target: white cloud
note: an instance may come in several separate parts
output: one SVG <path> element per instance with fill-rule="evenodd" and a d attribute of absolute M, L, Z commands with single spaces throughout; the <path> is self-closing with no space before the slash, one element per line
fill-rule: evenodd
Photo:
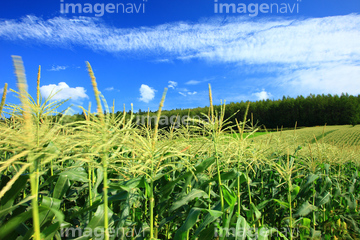
<path fill-rule="evenodd" d="M 265 91 L 265 89 L 261 89 L 263 90 L 260 92 L 255 93 L 252 95 L 255 95 L 258 99 L 259 100 L 264 100 L 268 99 L 272 96 L 271 93 Z"/>
<path fill-rule="evenodd" d="M 114 89 L 114 87 L 109 87 L 104 89 L 106 90 L 104 91 L 113 91 Z"/>
<path fill-rule="evenodd" d="M 181 92 L 177 92 L 183 96 L 186 96 L 186 94 Z"/>
<path fill-rule="evenodd" d="M 68 68 L 68 66 L 58 66 L 60 65 L 55 66 L 53 65 L 51 69 L 48 69 L 48 71 L 57 71 L 64 70 Z"/>
<path fill-rule="evenodd" d="M 4 88 L 0 88 L 0 94 L 2 94 L 4 90 Z"/>
<path fill-rule="evenodd" d="M 177 82 L 173 81 L 168 81 L 168 87 L 174 89 L 175 89 L 175 87 L 179 84 Z"/>
<path fill-rule="evenodd" d="M 198 93 L 195 91 L 193 92 L 189 92 L 186 94 L 190 95 L 194 95 Z"/>
<path fill-rule="evenodd" d="M 113 91 L 120 92 L 120 90 L 113 87 L 108 87 L 103 90 L 105 91 Z"/>
<path fill-rule="evenodd" d="M 278 82 L 279 86 L 290 87 L 294 94 L 306 94 L 306 95 L 310 93 L 317 94 L 325 93 L 334 94 L 348 93 L 354 95 L 359 94 L 360 86 L 359 75 L 360 77 L 360 66 L 353 64 L 337 64 L 331 63 L 329 64 L 324 64 L 320 66 L 316 66 L 307 68 L 298 69 L 290 73 L 284 74 L 283 77 L 279 78 Z"/>
<path fill-rule="evenodd" d="M 189 85 L 196 85 L 202 82 L 203 81 L 191 80 L 189 81 L 188 81 L 184 84 Z"/>
<path fill-rule="evenodd" d="M 149 85 L 142 84 L 139 90 L 140 92 L 140 94 L 141 98 L 139 100 L 144 102 L 147 103 L 153 99 L 154 99 L 155 95 L 155 91 L 157 91 L 151 87 L 147 86 Z"/>
<path fill-rule="evenodd" d="M 89 98 L 87 94 L 86 95 L 86 90 L 82 87 L 78 87 L 72 88 L 68 86 L 65 82 L 61 82 L 56 85 L 57 84 L 53 84 L 45 85 L 40 87 L 40 91 L 43 97 L 47 98 L 48 97 L 52 94 L 59 92 L 51 99 L 54 100 L 63 100 L 71 98 L 71 99 L 76 101 L 81 99 L 88 98 Z"/>

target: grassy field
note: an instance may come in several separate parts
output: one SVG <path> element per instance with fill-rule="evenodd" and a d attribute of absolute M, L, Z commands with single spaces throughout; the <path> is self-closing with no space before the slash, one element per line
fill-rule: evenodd
<path fill-rule="evenodd" d="M 252 133 L 245 133 L 243 134 L 243 138 L 246 138 L 248 135 L 248 138 L 253 138 L 258 136 L 262 136 L 263 135 L 268 134 L 268 132 L 254 132 Z M 240 137 L 240 134 L 238 133 L 234 133 L 231 135 L 235 138 Z"/>
<path fill-rule="evenodd" d="M 165 131 L 158 129 L 158 124 L 152 127 L 136 125 L 124 115 L 103 114 L 103 109 L 113 113 L 116 106 L 108 107 L 98 90 L 94 74 L 89 63 L 87 65 L 97 101 L 97 113 L 84 109 L 86 120 L 73 123 L 61 124 L 62 118 L 54 122 L 47 117 L 56 111 L 58 103 L 41 99 L 38 94 L 34 100 L 27 95 L 25 78 L 21 58 L 14 57 L 15 70 L 18 79 L 20 106 L 8 104 L 3 107 L 12 117 L 0 123 L 0 235 L 3 239 L 219 239 L 360 239 L 360 222 L 358 202 L 360 198 L 359 151 L 359 127 L 341 126 L 318 127 L 264 134 L 247 135 L 255 129 L 248 125 L 247 114 L 237 123 L 231 123 L 222 118 L 224 112 L 217 113 L 210 111 L 207 121 L 194 120 L 193 124 Z M 166 89 L 157 112 L 160 117 L 166 93 Z M 210 110 L 212 110 L 212 93 L 209 85 Z"/>

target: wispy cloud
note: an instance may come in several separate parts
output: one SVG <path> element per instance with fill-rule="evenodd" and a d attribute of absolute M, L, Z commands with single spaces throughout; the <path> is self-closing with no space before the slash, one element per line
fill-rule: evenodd
<path fill-rule="evenodd" d="M 151 87 L 147 86 L 149 85 L 142 84 L 139 90 L 140 92 L 140 96 L 139 100 L 143 102 L 148 103 L 153 99 L 154 99 L 156 90 Z"/>
<path fill-rule="evenodd" d="M 169 59 L 157 59 L 152 62 L 159 63 L 172 63 L 173 61 Z"/>
<path fill-rule="evenodd" d="M 129 28 L 116 28 L 105 24 L 98 18 L 81 17 L 73 19 L 62 17 L 57 17 L 45 20 L 34 16 L 28 16 L 19 20 L 6 19 L 0 20 L 0 39 L 12 41 L 30 41 L 34 43 L 53 45 L 65 48 L 69 48 L 75 45 L 91 49 L 95 51 L 103 51 L 113 53 L 121 53 L 129 57 L 134 55 L 144 57 L 150 56 L 155 59 L 171 60 L 178 59 L 186 60 L 197 59 L 218 63 L 231 63 L 241 66 L 251 65 L 253 69 L 260 69 L 278 74 L 277 82 L 287 88 L 297 86 L 296 90 L 306 88 L 306 92 L 318 90 L 318 86 L 325 91 L 336 93 L 343 90 L 354 90 L 360 77 L 360 14 L 351 15 L 301 19 L 277 18 L 258 19 L 243 17 L 230 17 L 225 20 L 217 18 L 199 22 L 181 22 L 169 23 L 151 27 Z M 198 84 L 199 80 L 190 80 L 185 84 L 192 85 Z M 266 70 L 268 64 L 276 69 Z M 338 76 L 341 81 L 335 82 L 334 76 Z M 349 81 L 347 87 L 343 80 Z"/>
<path fill-rule="evenodd" d="M 202 81 L 195 80 L 192 80 L 188 81 L 184 84 L 189 85 L 196 85 L 202 82 Z"/>
<path fill-rule="evenodd" d="M 267 63 L 271 62 L 284 63 L 307 63 L 337 61 L 345 61 L 360 58 L 360 45 L 358 40 L 360 36 L 360 15 L 352 15 L 305 19 L 301 20 L 278 19 L 270 19 L 258 21 L 246 17 L 228 18 L 225 22 L 221 19 L 213 19 L 207 22 L 189 23 L 180 22 L 164 24 L 153 27 L 129 28 L 116 28 L 105 25 L 100 19 L 84 17 L 73 19 L 58 17 L 46 20 L 33 16 L 28 16 L 20 20 L 0 20 L 0 37 L 4 39 L 27 41 L 31 40 L 43 43 L 61 46 L 82 45 L 98 51 L 99 50 L 110 52 L 127 52 L 138 51 L 144 53 L 177 57 L 200 58 L 215 61 L 228 62 Z"/>
<path fill-rule="evenodd" d="M 177 82 L 173 81 L 168 81 L 168 88 L 170 88 L 175 89 L 175 87 L 179 84 Z"/>
<path fill-rule="evenodd" d="M 60 65 L 55 66 L 53 65 L 51 69 L 48 69 L 48 71 L 59 71 L 64 70 L 68 68 L 68 66 L 58 66 Z"/>
<path fill-rule="evenodd" d="M 109 92 L 113 91 L 120 92 L 120 90 L 115 88 L 112 86 L 113 87 L 108 87 L 104 89 L 104 91 L 108 91 Z"/>
<path fill-rule="evenodd" d="M 0 94 L 2 94 L 4 90 L 4 88 L 0 88 Z"/>
<path fill-rule="evenodd" d="M 45 85 L 40 87 L 40 91 L 43 97 L 47 98 L 52 94 L 58 92 L 54 97 L 53 95 L 52 100 L 63 100 L 71 98 L 71 99 L 76 101 L 82 99 L 89 98 L 87 94 L 86 95 L 86 90 L 82 87 L 77 87 L 73 88 L 69 87 L 69 85 L 64 82 L 61 82 L 57 84 L 53 84 Z"/>
<path fill-rule="evenodd" d="M 178 91 L 185 92 L 187 92 L 190 91 L 186 88 L 177 88 Z"/>
<path fill-rule="evenodd" d="M 215 77 L 210 77 L 212 78 L 205 78 L 202 80 L 191 80 L 186 82 L 185 84 L 188 85 L 197 85 L 201 83 L 210 81 L 215 79 Z"/>
<path fill-rule="evenodd" d="M 191 92 L 177 92 L 183 96 L 194 95 L 198 93 L 195 91 Z"/>

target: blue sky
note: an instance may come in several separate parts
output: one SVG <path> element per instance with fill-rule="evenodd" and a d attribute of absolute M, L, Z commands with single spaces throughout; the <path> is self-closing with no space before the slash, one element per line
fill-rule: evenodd
<path fill-rule="evenodd" d="M 41 93 L 45 98 L 53 90 L 61 90 L 54 100 L 71 98 L 70 102 L 73 106 L 73 112 L 79 112 L 78 104 L 87 107 L 89 102 L 95 104 L 93 92 L 84 61 L 89 61 L 93 68 L 100 90 L 110 104 L 115 98 L 116 110 L 122 110 L 124 103 L 128 111 L 134 103 L 134 110 L 156 110 L 165 87 L 169 88 L 165 103 L 165 109 L 202 107 L 208 105 L 208 82 L 212 86 L 215 104 L 219 104 L 221 99 L 227 102 L 267 99 L 278 99 L 285 95 L 293 97 L 312 94 L 340 94 L 344 92 L 355 95 L 360 94 L 360 0 L 354 0 L 301 0 L 260 0 L 256 1 L 234 0 L 109 0 L 47 0 L 41 1 L 13 0 L 0 2 L 0 93 L 5 82 L 16 91 L 16 81 L 10 55 L 21 55 L 24 61 L 30 94 L 35 95 L 37 71 L 39 64 L 42 68 L 41 79 Z M 79 4 L 74 12 L 64 13 L 60 9 L 66 9 L 67 4 Z M 16 94 L 10 93 L 6 102 L 17 103 Z"/>

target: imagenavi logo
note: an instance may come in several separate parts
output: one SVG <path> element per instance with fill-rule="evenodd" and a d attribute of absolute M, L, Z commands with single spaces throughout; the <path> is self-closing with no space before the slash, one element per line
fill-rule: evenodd
<path fill-rule="evenodd" d="M 65 14 L 71 13 L 74 14 L 93 14 L 97 17 L 102 17 L 105 13 L 128 14 L 134 14 L 145 13 L 145 4 L 148 0 L 138 0 L 138 3 L 105 3 L 68 3 L 64 0 L 60 0 L 60 13 Z"/>
<path fill-rule="evenodd" d="M 237 14 L 247 14 L 251 17 L 255 17 L 259 15 L 259 13 L 268 14 L 286 14 L 299 13 L 300 9 L 300 4 L 301 0 L 296 0 L 296 2 L 291 4 L 289 3 L 237 3 L 221 2 L 221 0 L 214 0 L 214 13 L 218 13 L 220 14 L 225 13 L 230 14 L 228 13 Z"/>

